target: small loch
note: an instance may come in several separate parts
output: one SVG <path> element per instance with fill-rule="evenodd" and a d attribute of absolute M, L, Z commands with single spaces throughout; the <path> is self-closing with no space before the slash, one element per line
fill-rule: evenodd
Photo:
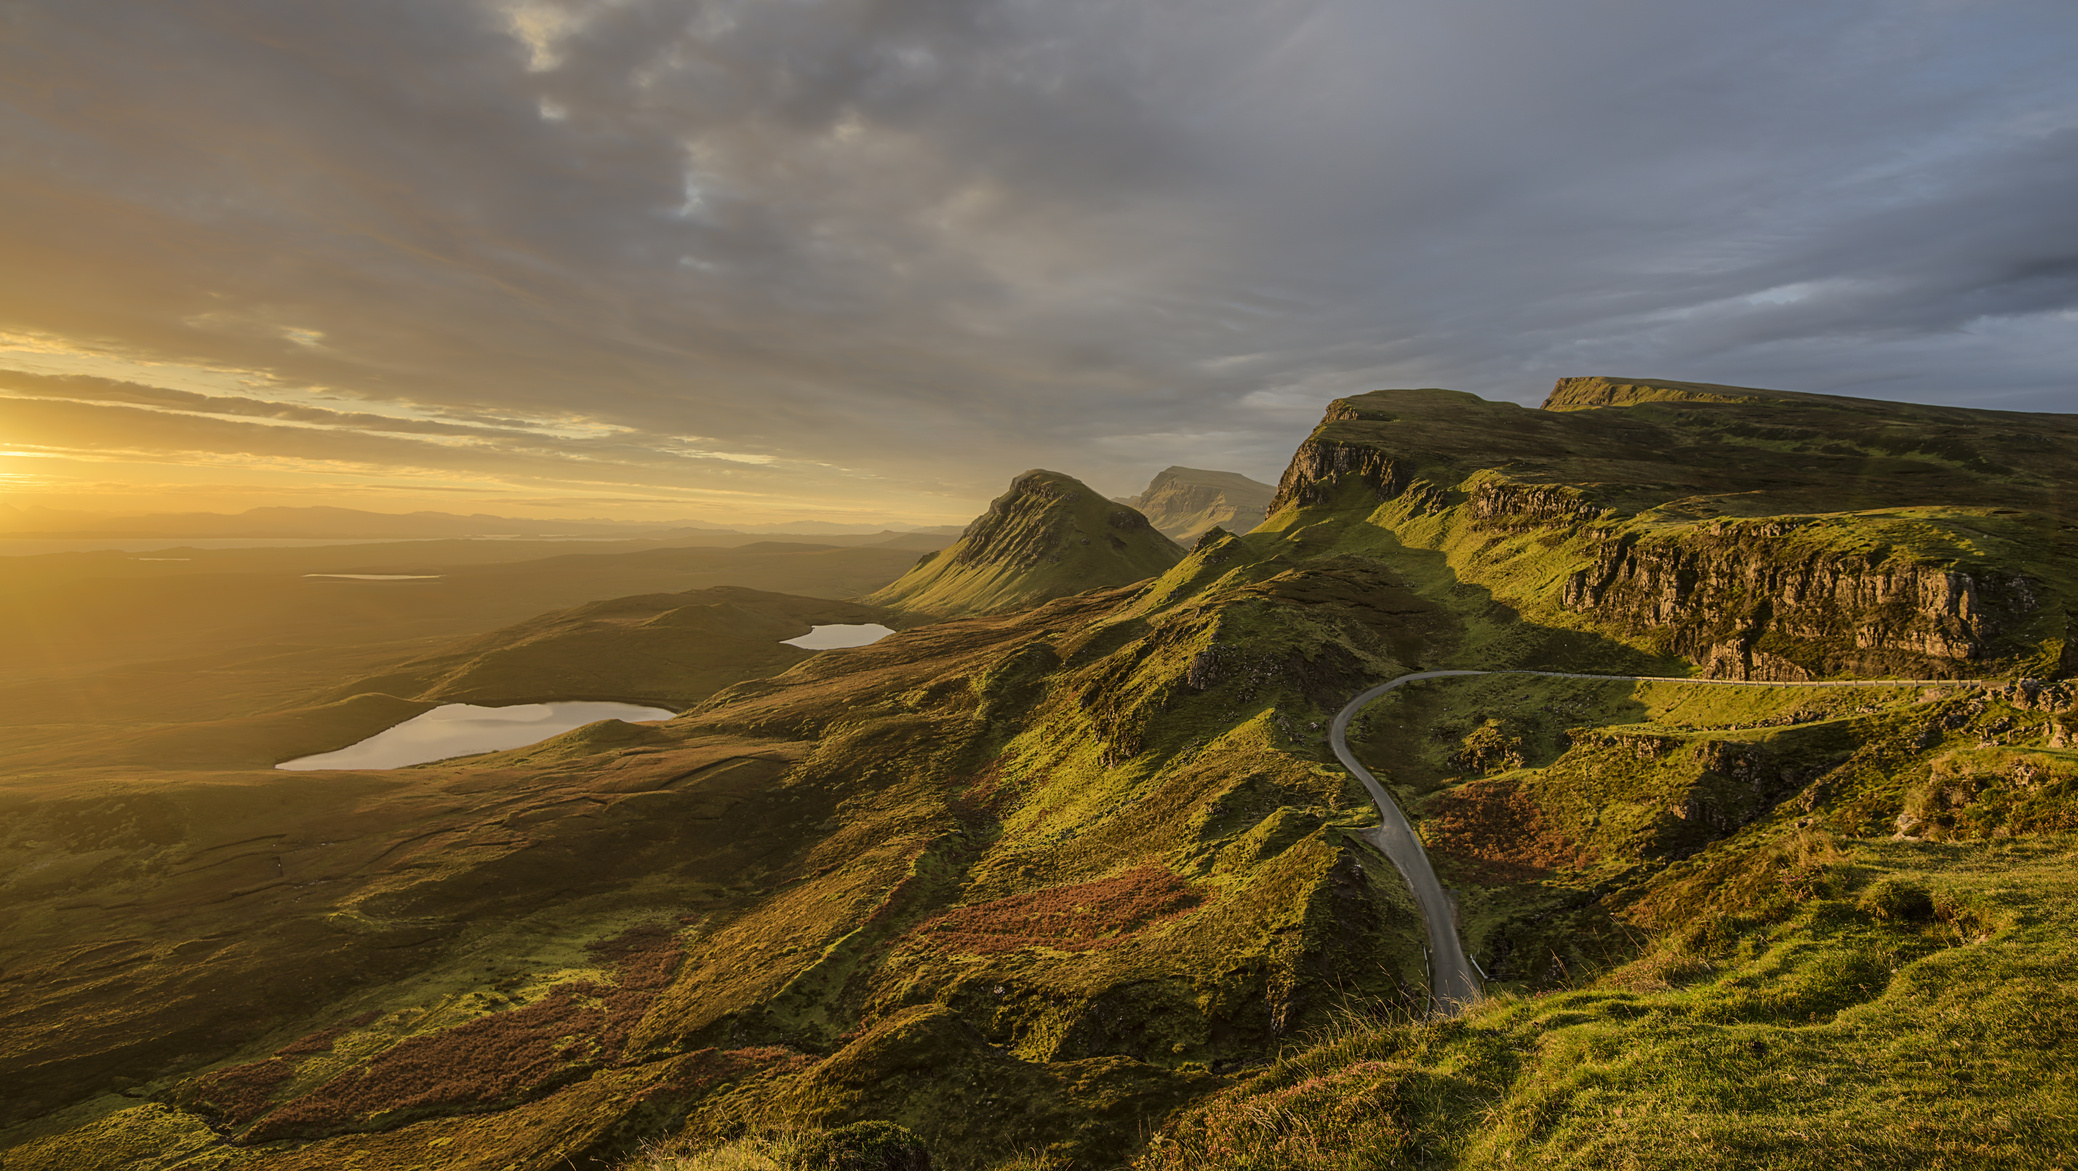
<path fill-rule="evenodd" d="M 870 645 L 894 633 L 892 629 L 877 623 L 863 624 L 840 624 L 814 625 L 810 633 L 791 639 L 781 640 L 783 644 L 810 650 L 838 649 Z"/>
<path fill-rule="evenodd" d="M 492 707 L 447 703 L 343 749 L 284 761 L 274 767 L 293 771 L 390 769 L 454 757 L 526 746 L 593 722 L 612 718 L 630 722 L 668 720 L 677 714 L 665 709 L 615 702 L 560 702 Z"/>

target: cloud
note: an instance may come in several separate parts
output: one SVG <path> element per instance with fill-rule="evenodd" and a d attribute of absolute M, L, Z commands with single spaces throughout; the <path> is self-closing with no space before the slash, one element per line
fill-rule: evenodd
<path fill-rule="evenodd" d="M 979 505 L 1019 468 L 1053 465 L 1124 492 L 1167 463 L 1225 464 L 1269 480 L 1330 396 L 1384 385 L 1444 385 L 1531 401 L 1562 374 L 1670 376 L 2027 409 L 2078 409 L 2066 316 L 2078 305 L 2077 11 L 2064 2 L 1523 0 L 1151 0 L 1131 6 L 1082 0 L 528 0 L 517 3 L 46 0 L 13 6 L 0 47 L 0 259 L 0 327 L 169 364 L 256 373 L 239 387 L 33 388 L 50 420 L 66 398 L 77 443 L 135 416 L 201 447 L 254 446 L 530 479 L 556 460 L 630 487 L 756 484 L 770 499 L 954 511 Z"/>

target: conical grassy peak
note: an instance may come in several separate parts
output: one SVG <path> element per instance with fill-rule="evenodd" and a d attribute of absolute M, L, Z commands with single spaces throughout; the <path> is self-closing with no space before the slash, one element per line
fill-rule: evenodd
<path fill-rule="evenodd" d="M 1036 468 L 1019 475 L 952 547 L 926 555 L 903 577 L 865 600 L 874 604 L 950 617 L 1012 611 L 1083 591 L 1125 585 L 1159 575 L 1181 560 L 1184 551 L 1155 529 L 1140 511 L 1111 501 L 1071 476 Z"/>

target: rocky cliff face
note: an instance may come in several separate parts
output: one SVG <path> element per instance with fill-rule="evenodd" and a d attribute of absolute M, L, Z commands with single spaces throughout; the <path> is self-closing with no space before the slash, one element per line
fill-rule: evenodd
<path fill-rule="evenodd" d="M 1268 509 L 1273 514 L 1289 506 L 1312 507 L 1329 502 L 1343 485 L 1353 481 L 1366 485 L 1380 501 L 1397 497 L 1407 490 L 1410 480 L 1409 472 L 1385 452 L 1368 445 L 1341 442 L 1316 436 L 1301 444 L 1283 476 Z"/>
<path fill-rule="evenodd" d="M 1667 380 L 1645 380 L 1590 376 L 1559 378 L 1542 408 L 1549 411 L 1581 410 L 1653 402 L 1757 403 L 1783 401 L 1788 398 L 1805 397 L 1787 393 L 1721 385 Z"/>
<path fill-rule="evenodd" d="M 1623 538 L 1597 545 L 1592 566 L 1567 577 L 1561 604 L 1630 633 L 1655 635 L 1665 649 L 1697 662 L 1713 677 L 1788 681 L 1839 674 L 1950 677 L 1968 674 L 1979 661 L 2015 652 L 2004 639 L 2038 602 L 2027 578 L 2018 573 L 1961 569 L 1868 555 L 1823 556 L 1782 543 L 1778 525 L 1748 523 L 1703 536 L 1645 541 Z"/>
<path fill-rule="evenodd" d="M 1571 527 L 1607 514 L 1608 510 L 1587 499 L 1578 489 L 1555 484 L 1525 484 L 1494 479 L 1481 482 L 1470 494 L 1466 507 L 1472 518 L 1485 527 L 1513 531 L 1549 526 Z"/>

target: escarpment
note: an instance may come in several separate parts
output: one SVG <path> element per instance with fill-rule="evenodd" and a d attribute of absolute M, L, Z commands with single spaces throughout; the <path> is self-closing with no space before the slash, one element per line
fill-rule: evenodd
<path fill-rule="evenodd" d="M 1580 490 L 1561 485 L 1543 484 L 1523 484 L 1497 479 L 1481 482 L 1469 495 L 1466 507 L 1475 520 L 1490 527 L 1505 529 L 1528 529 L 1546 525 L 1573 526 L 1596 518 L 1608 511 L 1585 497 Z"/>
<path fill-rule="evenodd" d="M 1268 509 L 1273 514 L 1287 507 L 1313 507 L 1330 501 L 1341 486 L 1352 481 L 1364 484 L 1380 501 L 1398 496 L 1407 490 L 1411 479 L 1406 469 L 1385 453 L 1373 447 L 1315 437 L 1302 443 L 1283 476 Z"/>
<path fill-rule="evenodd" d="M 1837 676 L 1951 677 L 2022 669 L 2060 674 L 2074 662 L 2064 616 L 2077 593 L 2078 535 L 2059 485 L 2078 476 L 2078 416 L 2029 416 L 2024 426 L 2049 442 L 2022 442 L 2017 415 L 1685 382 L 1583 378 L 1561 380 L 1541 411 L 1442 390 L 1380 391 L 1336 401 L 1287 467 L 1272 505 L 1273 527 L 1306 529 L 1309 546 L 1328 537 L 1354 550 L 1379 537 L 1442 553 L 1450 572 L 1512 610 L 1564 628 L 1587 628 L 1651 655 L 1684 658 L 1711 677 L 1781 681 Z"/>
<path fill-rule="evenodd" d="M 1834 675 L 1949 677 L 1964 674 L 1985 660 L 2017 652 L 2005 638 L 2038 602 L 2026 577 L 2017 573 L 1926 564 L 1868 554 L 1825 555 L 1783 546 L 1747 525 L 1730 528 L 1729 533 L 1643 541 L 1617 539 L 1595 547 L 1591 566 L 1570 574 L 1563 587 L 1562 605 L 1630 633 L 1652 635 L 1666 651 L 1697 661 L 1712 677 L 1788 681 Z"/>

